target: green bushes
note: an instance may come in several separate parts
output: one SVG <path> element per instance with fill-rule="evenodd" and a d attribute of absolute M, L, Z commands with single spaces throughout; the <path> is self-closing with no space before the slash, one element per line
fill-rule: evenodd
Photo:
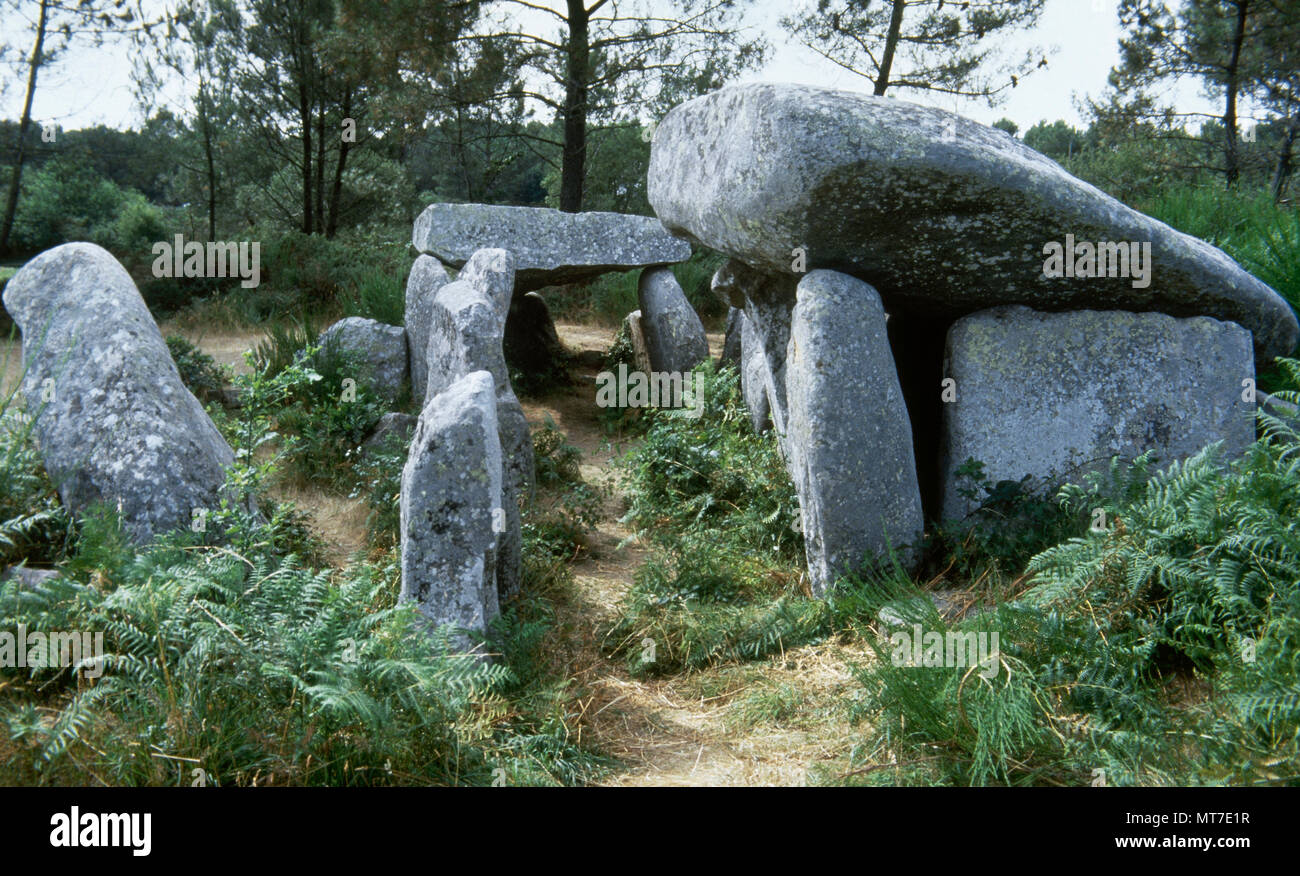
<path fill-rule="evenodd" d="M 58 157 L 24 175 L 22 192 L 15 218 L 11 243 L 16 250 L 33 254 L 69 241 L 90 241 L 108 249 L 129 266 L 145 265 L 152 259 L 151 248 L 154 241 L 167 239 L 167 224 L 163 210 L 149 203 L 139 192 L 122 189 L 112 182 L 98 175 L 81 161 L 67 157 Z"/>

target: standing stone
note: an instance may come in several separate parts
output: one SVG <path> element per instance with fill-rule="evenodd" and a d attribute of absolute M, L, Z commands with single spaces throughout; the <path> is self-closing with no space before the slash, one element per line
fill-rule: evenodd
<path fill-rule="evenodd" d="M 135 541 L 144 543 L 157 533 L 191 527 L 197 513 L 217 507 L 227 468 L 233 463 L 233 453 L 195 397 L 185 388 L 158 328 L 129 275 L 108 252 L 90 243 L 70 243 L 48 250 L 27 263 L 5 286 L 3 303 L 22 333 L 25 374 L 21 387 L 28 411 L 35 417 L 34 434 L 47 469 L 65 505 L 76 514 L 95 501 L 120 508 L 125 527 Z"/>
<path fill-rule="evenodd" d="M 732 306 L 728 312 L 725 328 L 723 349 L 718 361 L 718 368 L 728 364 L 735 368 L 739 369 L 741 364 L 742 327 L 743 310 Z"/>
<path fill-rule="evenodd" d="M 956 402 L 945 405 L 942 470 L 944 519 L 961 519 L 978 505 L 962 495 L 956 471 L 969 457 L 983 463 L 990 483 L 1032 476 L 1050 486 L 1061 479 L 1080 483 L 1085 472 L 1107 466 L 1112 455 L 1131 458 L 1151 449 L 1164 464 L 1194 454 L 1210 443 L 1224 440 L 1226 455 L 1240 454 L 1254 439 L 1254 404 L 1242 401 L 1242 380 L 1255 378 L 1250 333 L 1236 324 L 1203 317 L 1181 319 L 1162 314 L 1118 311 L 1043 313 L 1021 306 L 1007 306 L 979 312 L 957 321 L 949 332 L 945 374 L 955 381 Z"/>
<path fill-rule="evenodd" d="M 790 331 L 791 314 L 796 298 L 796 279 L 792 276 L 759 272 L 732 258 L 714 276 L 714 293 L 724 295 L 738 307 L 742 307 L 756 342 L 748 347 L 761 352 L 761 359 L 745 366 L 756 369 L 765 385 L 769 416 L 785 451 L 787 409 L 786 398 L 786 360 Z M 745 361 L 751 363 L 750 352 L 745 352 Z M 742 336 L 742 345 L 748 344 Z"/>
<path fill-rule="evenodd" d="M 497 248 L 482 248 L 475 251 L 458 275 L 458 280 L 468 283 L 482 293 L 495 307 L 501 320 L 503 331 L 514 293 L 515 283 L 514 257 L 508 250 Z"/>
<path fill-rule="evenodd" d="M 501 247 L 513 254 L 515 273 L 514 289 L 521 294 L 547 286 L 586 281 L 608 272 L 681 262 L 691 257 L 690 245 L 670 235 L 654 217 L 603 212 L 568 213 L 548 208 L 463 204 L 433 204 L 423 211 L 414 224 L 412 244 L 418 251 L 436 256 L 443 262 L 456 267 L 464 266 L 481 247 Z"/>
<path fill-rule="evenodd" d="M 413 399 L 424 399 L 426 394 L 428 369 L 425 353 L 428 347 L 429 327 L 434 299 L 439 289 L 450 281 L 444 266 L 434 257 L 422 254 L 415 260 L 408 278 L 405 295 L 405 328 Z"/>
<path fill-rule="evenodd" d="M 891 308 L 954 318 L 991 306 L 1016 303 L 1048 309 L 1118 308 L 1234 320 L 1253 332 L 1257 355 L 1264 361 L 1293 352 L 1300 332 L 1295 313 L 1281 296 L 1216 248 L 1127 207 L 1005 133 L 945 111 L 895 99 L 808 86 L 756 83 L 724 88 L 675 106 L 656 126 L 647 178 L 649 201 L 668 230 L 768 273 L 794 273 L 794 250 L 803 250 L 807 268 L 831 268 L 854 275 L 878 288 Z M 1144 280 L 1108 246 L 1106 270 L 1098 273 L 1098 243 L 1149 245 L 1151 273 Z M 1069 272 L 1049 272 L 1047 244 L 1064 245 L 1078 243 Z"/>
<path fill-rule="evenodd" d="M 483 633 L 499 612 L 496 568 L 498 539 L 493 525 L 502 503 L 502 470 L 493 376 L 483 370 L 461 377 L 429 401 L 422 411 L 403 471 L 400 503 L 402 600 L 415 600 L 420 612 L 433 627 L 452 625 L 464 631 Z M 470 647 L 468 636 L 460 635 L 457 643 L 463 649 Z"/>
<path fill-rule="evenodd" d="M 624 323 L 633 352 L 633 366 L 635 370 L 648 374 L 652 369 L 646 344 L 641 310 L 631 311 L 625 318 Z"/>
<path fill-rule="evenodd" d="M 485 370 L 492 375 L 496 392 L 496 412 L 504 469 L 500 551 L 497 567 L 501 597 L 508 598 L 519 590 L 522 540 L 519 499 L 532 497 L 535 483 L 534 461 L 530 430 L 524 413 L 511 385 L 503 351 L 503 337 L 510 298 L 503 292 L 512 288 L 510 277 L 510 254 L 497 249 L 476 253 L 456 281 L 443 287 L 435 297 L 430 323 L 430 341 L 426 356 L 430 368 L 426 401 L 444 390 L 449 384 L 472 371 Z"/>
<path fill-rule="evenodd" d="M 840 575 L 882 555 L 888 547 L 898 550 L 905 566 L 916 557 L 902 546 L 914 544 L 922 533 L 923 521 L 909 419 L 889 346 L 883 306 L 876 291 L 863 282 L 836 272 L 816 269 L 799 281 L 791 325 L 786 378 L 789 412 L 788 459 L 800 498 L 811 588 L 814 594 L 821 597 Z"/>
<path fill-rule="evenodd" d="M 761 434 L 771 428 L 771 414 L 766 377 L 770 374 L 762 344 L 762 340 L 742 310 L 738 310 L 739 316 L 741 340 L 741 390 L 755 433 Z"/>
<path fill-rule="evenodd" d="M 685 374 L 709 357 L 707 338 L 701 321 L 687 299 L 671 270 L 665 267 L 645 269 L 640 276 L 638 288 L 642 330 L 652 371 Z"/>
<path fill-rule="evenodd" d="M 348 317 L 333 324 L 320 335 L 321 354 L 328 356 L 337 352 L 352 357 L 363 371 L 357 376 L 359 385 L 367 385 L 377 396 L 390 403 L 400 396 L 403 383 L 408 378 L 408 358 L 406 332 L 402 327 L 388 325 L 375 320 L 358 317 Z"/>

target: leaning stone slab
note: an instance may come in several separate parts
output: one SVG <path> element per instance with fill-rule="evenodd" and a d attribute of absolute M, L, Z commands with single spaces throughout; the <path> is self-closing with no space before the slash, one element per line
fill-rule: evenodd
<path fill-rule="evenodd" d="M 889 306 L 955 317 L 995 305 L 1023 304 L 1047 310 L 1116 308 L 1233 320 L 1253 332 L 1256 354 L 1265 360 L 1294 351 L 1299 330 L 1294 312 L 1279 295 L 1216 248 L 1131 209 L 1006 134 L 945 111 L 893 99 L 807 86 L 758 83 L 725 88 L 678 105 L 656 127 L 648 175 L 648 198 L 668 231 L 741 260 L 759 271 L 790 274 L 805 266 L 831 268 L 852 274 L 878 288 Z M 1119 250 L 1110 251 L 1116 271 L 1105 276 L 1049 276 L 1047 245 L 1128 243 L 1149 244 L 1150 277 L 1119 276 Z M 1074 248 L 1070 266 L 1088 270 L 1086 252 Z"/>
<path fill-rule="evenodd" d="M 564 373 L 569 354 L 560 338 L 545 300 L 535 291 L 512 298 L 506 323 L 503 347 L 507 363 L 511 368 L 532 376 L 551 374 L 559 378 Z"/>
<path fill-rule="evenodd" d="M 1255 378 L 1250 333 L 1236 324 L 1204 317 L 1181 319 L 1161 314 L 1102 311 L 1043 313 L 1017 305 L 975 313 L 955 323 L 948 334 L 945 374 L 955 381 L 955 402 L 945 404 L 942 441 L 942 503 L 944 519 L 961 519 L 978 505 L 959 492 L 966 484 L 955 472 L 969 458 L 981 462 L 990 483 L 1032 477 L 1046 485 L 1067 480 L 1080 483 L 1085 472 L 1107 465 L 1114 454 L 1128 459 L 1152 449 L 1162 463 L 1188 457 L 1214 441 L 1225 441 L 1225 454 L 1237 455 L 1255 440 L 1254 403 L 1242 401 L 1243 380 Z"/>
<path fill-rule="evenodd" d="M 3 303 L 22 333 L 25 374 L 21 387 L 28 412 L 35 417 L 34 436 L 63 502 L 74 514 L 97 502 L 119 507 L 128 532 L 139 543 L 165 531 L 190 528 L 198 513 L 215 508 L 233 453 L 195 397 L 186 389 L 155 322 L 127 272 L 108 252 L 90 243 L 70 243 L 48 250 L 27 263 L 5 286 Z"/>
<path fill-rule="evenodd" d="M 584 281 L 608 272 L 681 262 L 690 257 L 690 245 L 669 235 L 655 218 L 606 212 L 567 213 L 547 208 L 500 206 L 477 204 L 432 204 L 415 221 L 412 243 L 418 251 L 433 255 L 445 263 L 457 267 L 464 265 L 477 249 L 497 246 L 511 252 L 515 259 L 515 291 L 522 293 L 546 286 Z"/>
<path fill-rule="evenodd" d="M 460 378 L 424 405 L 403 471 L 400 504 L 401 534 L 401 599 L 414 601 L 423 617 L 434 627 L 450 625 L 464 631 L 483 633 L 499 611 L 496 574 L 497 536 L 493 525 L 502 501 L 501 458 L 493 377 L 483 370 Z M 470 640 L 462 634 L 457 643 L 467 649 Z"/>
<path fill-rule="evenodd" d="M 357 378 L 359 385 L 367 386 L 381 398 L 391 403 L 399 397 L 403 382 L 408 378 L 408 358 L 406 332 L 403 327 L 384 324 L 372 319 L 349 317 L 335 323 L 322 332 L 319 339 L 322 354 L 327 355 L 337 352 L 353 357 L 363 371 Z"/>
<path fill-rule="evenodd" d="M 709 357 L 707 337 L 701 321 L 686 297 L 674 274 L 668 267 L 646 269 L 642 272 L 638 285 L 638 300 L 641 316 L 641 326 L 652 371 L 685 374 Z"/>
<path fill-rule="evenodd" d="M 818 597 L 826 592 L 840 575 L 877 558 L 892 546 L 906 566 L 915 556 L 903 546 L 915 543 L 922 532 L 923 522 L 910 423 L 888 341 L 884 310 L 878 294 L 865 283 L 834 271 L 814 270 L 800 281 L 792 317 L 786 373 L 789 413 L 787 440 L 788 460 L 800 499 L 811 589 Z"/>
<path fill-rule="evenodd" d="M 446 271 L 440 261 L 430 256 L 422 254 L 416 258 L 409 275 L 405 293 L 405 314 L 404 318 L 413 398 L 424 399 L 427 387 L 428 368 L 425 353 L 428 346 L 429 326 L 434 298 L 439 290 L 450 281 Z"/>

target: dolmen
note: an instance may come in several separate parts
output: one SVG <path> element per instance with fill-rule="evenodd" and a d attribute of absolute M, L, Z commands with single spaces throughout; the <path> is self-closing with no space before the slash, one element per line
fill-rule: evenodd
<path fill-rule="evenodd" d="M 1130 209 L 1007 134 L 947 112 L 891 99 L 807 86 L 752 84 L 726 88 L 675 106 L 660 122 L 653 138 L 648 179 L 649 200 L 665 228 L 685 241 L 719 251 L 731 259 L 714 277 L 714 289 L 738 310 L 742 383 L 756 429 L 773 428 L 800 496 L 811 589 L 824 594 L 838 576 L 891 550 L 909 564 L 926 519 L 962 517 L 973 509 L 957 474 L 967 460 L 980 461 L 992 482 L 1033 477 L 1045 484 L 1072 478 L 1115 455 L 1131 457 L 1150 449 L 1165 463 L 1221 440 L 1232 453 L 1253 441 L 1255 368 L 1294 351 L 1300 329 L 1287 301 L 1216 248 Z"/>
<path fill-rule="evenodd" d="M 708 355 L 703 329 L 667 265 L 690 258 L 691 245 L 669 234 L 655 218 L 607 213 L 564 213 L 552 209 L 464 204 L 434 204 L 416 220 L 411 243 L 418 252 L 406 283 L 405 336 L 413 397 L 423 403 L 401 477 L 401 597 L 414 602 L 430 628 L 453 628 L 458 646 L 468 650 L 488 629 L 503 603 L 520 591 L 521 505 L 534 491 L 533 449 L 528 425 L 511 383 L 503 349 L 508 339 L 555 349 L 560 344 L 543 300 L 532 291 L 544 286 L 588 280 L 607 272 L 641 268 L 649 338 L 657 360 L 688 369 Z M 695 321 L 684 335 L 673 327 L 689 313 Z M 692 345 L 684 359 L 678 347 Z"/>

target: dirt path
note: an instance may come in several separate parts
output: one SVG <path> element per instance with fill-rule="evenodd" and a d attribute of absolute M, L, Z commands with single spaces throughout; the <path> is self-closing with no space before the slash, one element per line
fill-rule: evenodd
<path fill-rule="evenodd" d="M 808 646 L 787 652 L 781 659 L 703 671 L 664 679 L 637 679 L 602 653 L 600 635 L 617 618 L 617 610 L 647 552 L 638 544 L 617 547 L 631 533 L 617 521 L 626 506 L 615 488 L 587 554 L 571 567 L 575 582 L 570 601 L 558 606 L 555 659 L 581 687 L 581 731 L 589 742 L 622 763 L 604 782 L 613 785 L 794 785 L 806 783 L 809 765 L 841 755 L 848 730 L 844 693 L 855 686 L 847 661 L 861 656 L 834 644 Z M 582 475 L 588 482 L 616 486 L 611 462 L 614 455 L 596 419 L 594 400 L 596 368 L 577 369 L 574 392 L 523 405 L 531 423 L 538 427 L 547 413 L 584 456 Z M 574 351 L 607 349 L 613 338 L 613 330 L 561 324 L 557 327 L 562 339 Z M 709 335 L 714 356 L 720 352 L 722 336 Z"/>

